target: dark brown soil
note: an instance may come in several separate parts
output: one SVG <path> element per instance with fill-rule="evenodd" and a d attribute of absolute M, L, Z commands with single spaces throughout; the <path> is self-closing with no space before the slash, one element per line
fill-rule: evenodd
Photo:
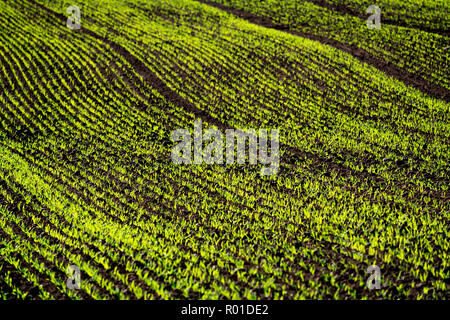
<path fill-rule="evenodd" d="M 325 8 L 345 14 L 351 15 L 363 19 L 367 19 L 369 15 L 365 15 L 350 7 L 348 7 L 342 4 L 333 4 L 328 2 L 324 0 L 308 0 L 308 1 Z M 385 15 L 382 15 L 382 23 L 404 27 L 417 29 L 423 31 L 429 32 L 430 33 L 434 33 L 445 36 L 450 36 L 450 30 L 435 29 L 426 27 L 418 24 L 412 25 L 406 23 L 402 21 L 392 19 Z"/>
<path fill-rule="evenodd" d="M 269 18 L 258 16 L 252 13 L 239 9 L 223 5 L 212 1 L 204 0 L 197 0 L 197 1 L 220 9 L 237 16 L 250 22 L 265 27 L 279 30 L 326 44 L 353 55 L 354 57 L 401 81 L 407 85 L 411 86 L 433 97 L 441 99 L 450 103 L 450 91 L 425 79 L 419 77 L 378 57 L 374 56 L 365 50 L 342 42 L 319 35 L 296 30 L 292 30 L 290 26 L 275 23 Z"/>

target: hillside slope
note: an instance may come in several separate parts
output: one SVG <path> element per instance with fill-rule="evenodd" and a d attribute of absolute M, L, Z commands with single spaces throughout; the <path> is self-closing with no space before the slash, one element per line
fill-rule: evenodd
<path fill-rule="evenodd" d="M 82 28 L 75 31 L 66 27 L 68 1 L 19 0 L 14 2 L 1 0 L 0 40 L 0 297 L 7 299 L 89 299 L 128 298 L 163 299 L 272 298 L 277 299 L 448 298 L 449 286 L 449 128 L 448 76 L 437 56 L 424 60 L 431 45 L 448 42 L 448 36 L 418 30 L 420 38 L 428 40 L 407 59 L 402 48 L 388 52 L 405 60 L 391 62 L 411 75 L 419 65 L 426 69 L 418 84 L 411 83 L 330 44 L 238 17 L 237 12 L 193 0 L 120 1 L 79 1 Z M 195 122 L 202 121 L 203 128 L 280 129 L 280 163 L 277 175 L 261 176 L 261 165 L 176 165 L 171 159 L 173 129 L 184 128 L 193 133 Z M 371 291 L 367 286 L 367 266 L 377 265 L 381 272 L 381 289 Z M 78 291 L 67 288 L 67 268 L 73 264 L 81 271 L 81 286 Z M 258 6 L 245 7 L 234 1 L 235 9 L 277 17 L 277 11 L 260 11 Z M 369 51 L 381 39 L 375 38 L 364 50 L 384 60 L 386 52 Z M 399 32 L 393 41 L 408 43 Z M 307 5 L 311 18 L 320 15 Z M 420 85 L 429 81 L 428 89 Z"/>

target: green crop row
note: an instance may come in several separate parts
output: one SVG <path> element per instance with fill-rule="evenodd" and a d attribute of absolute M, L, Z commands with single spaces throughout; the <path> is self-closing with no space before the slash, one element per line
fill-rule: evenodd
<path fill-rule="evenodd" d="M 414 28 L 414 24 L 410 26 L 405 20 L 405 26 L 396 26 L 381 22 L 381 29 L 369 30 L 366 21 L 371 14 L 366 14 L 368 18 L 362 18 L 346 14 L 340 11 L 314 4 L 322 1 L 299 1 L 295 0 L 281 1 L 253 1 L 231 0 L 214 0 L 213 2 L 240 9 L 271 19 L 275 24 L 287 25 L 290 30 L 298 31 L 320 37 L 338 41 L 347 45 L 362 49 L 382 60 L 379 64 L 387 63 L 400 67 L 418 77 L 426 79 L 441 86 L 447 90 L 450 90 L 447 68 L 450 53 L 447 49 L 450 43 L 448 36 L 432 33 Z M 442 19 L 444 24 L 443 31 L 448 23 L 448 17 Z M 448 15 L 448 8 L 441 11 L 443 15 Z M 383 5 L 383 10 L 390 7 L 389 3 Z M 423 21 L 419 16 L 417 20 Z M 415 11 L 408 9 L 410 13 Z M 355 55 L 361 54 L 356 51 Z"/>
<path fill-rule="evenodd" d="M 444 32 L 449 30 L 450 26 L 450 20 L 447 15 L 450 9 L 449 3 L 444 0 L 439 0 L 421 1 L 413 0 L 408 2 L 396 0 L 389 0 L 379 4 L 382 14 L 382 19 L 387 21 L 388 24 L 392 23 L 415 28 L 424 28 L 433 32 Z M 367 7 L 374 4 L 371 0 L 352 0 L 348 1 L 338 0 L 312 0 L 311 2 L 321 5 L 335 5 L 343 11 L 348 11 L 352 13 L 365 15 Z"/>
<path fill-rule="evenodd" d="M 0 100 L 3 106 L 0 110 L 0 232 L 1 236 L 0 297 L 27 299 L 142 299 L 377 298 L 444 298 L 448 291 L 448 171 L 449 105 L 390 78 L 350 56 L 322 44 L 276 30 L 262 28 L 195 1 L 80 1 L 82 12 L 82 27 L 90 32 L 70 31 L 58 16 L 67 3 L 25 0 L 4 3 L 0 24 L 10 26 L 0 30 Z M 262 178 L 257 168 L 247 165 L 221 166 L 181 166 L 171 163 L 170 131 L 182 127 L 192 132 L 197 115 L 207 114 L 203 128 L 282 128 L 280 174 Z M 367 289 L 367 266 L 377 264 L 382 271 L 382 289 Z M 68 265 L 77 265 L 81 272 L 81 289 L 71 291 L 66 285 Z M 153 73 L 168 86 L 161 90 L 144 75 Z M 55 15 L 42 9 L 36 1 L 55 11 Z M 133 64 L 124 50 L 143 64 Z"/>

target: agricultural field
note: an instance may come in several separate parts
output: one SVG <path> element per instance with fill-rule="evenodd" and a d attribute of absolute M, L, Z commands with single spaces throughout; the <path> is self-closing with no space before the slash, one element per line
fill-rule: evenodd
<path fill-rule="evenodd" d="M 442 0 L 385 0 L 377 4 L 364 0 L 283 0 L 102 0 L 0 0 L 0 277 L 0 299 L 251 299 L 450 299 L 450 219 L 450 2 Z M 250 141 L 246 161 L 230 163 L 191 161 L 180 163 L 173 162 L 174 132 L 181 129 L 195 137 L 201 124 L 203 131 L 250 130 L 271 132 L 271 172 L 267 161 L 251 162 Z M 377 5 L 381 11 L 381 28 L 368 28 L 366 7 Z M 275 156 L 274 133 L 279 131 L 279 156 Z"/>

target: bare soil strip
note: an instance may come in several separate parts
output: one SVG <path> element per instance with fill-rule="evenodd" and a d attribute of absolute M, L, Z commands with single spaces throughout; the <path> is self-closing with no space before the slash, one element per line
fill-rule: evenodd
<path fill-rule="evenodd" d="M 323 44 L 330 45 L 336 48 L 352 55 L 359 60 L 372 66 L 386 74 L 393 77 L 407 85 L 415 88 L 431 96 L 445 101 L 450 103 L 450 91 L 425 79 L 424 79 L 371 54 L 363 49 L 322 36 L 291 29 L 288 25 L 274 23 L 270 18 L 262 17 L 246 11 L 207 0 L 195 0 L 197 1 L 217 8 L 239 17 L 257 25 L 264 27 L 280 30 L 290 34 L 321 42 Z"/>
<path fill-rule="evenodd" d="M 170 102 L 185 109 L 204 121 L 216 126 L 221 130 L 232 129 L 237 129 L 212 116 L 208 112 L 199 109 L 193 104 L 168 87 L 159 77 L 146 67 L 144 63 L 120 45 L 86 28 L 82 28 L 77 31 L 86 34 L 107 44 L 114 50 L 128 61 L 143 78 L 148 85 L 156 90 Z M 342 175 L 350 175 L 354 174 L 364 179 L 375 179 L 379 182 L 386 180 L 378 175 L 366 171 L 360 172 L 356 172 L 344 165 L 337 163 L 330 159 L 325 159 L 319 155 L 303 151 L 289 145 L 282 145 L 279 146 L 287 151 L 288 157 L 283 162 L 287 164 L 295 164 L 296 161 L 290 157 L 297 158 L 297 161 L 304 157 L 309 159 L 313 159 L 318 165 L 326 165 L 329 170 L 337 172 Z M 408 84 L 404 79 L 402 80 L 400 76 L 406 74 L 413 78 L 416 77 L 402 69 L 388 64 L 381 59 L 374 57 L 362 49 L 352 47 L 334 40 L 314 35 L 305 34 L 305 37 L 315 40 L 316 37 L 322 39 L 321 43 L 330 44 L 325 41 L 332 41 L 331 45 L 336 47 L 341 46 L 343 50 L 353 55 L 362 61 L 375 66 L 382 71 L 395 72 L 398 68 L 397 78 Z M 275 24 L 267 18 L 257 16 L 248 12 L 218 4 L 207 0 L 196 0 L 202 3 L 209 4 L 241 17 L 254 23 L 263 26 L 278 29 L 296 35 L 303 36 L 303 32 L 287 30 L 285 26 Z M 41 4 L 37 3 L 33 0 L 27 0 L 31 3 L 52 15 L 58 18 L 65 23 L 67 17 L 48 8 Z M 445 93 L 445 100 L 450 102 L 450 92 L 423 79 L 419 80 L 415 79 L 425 87 L 433 91 L 433 86 Z M 377 63 L 381 61 L 384 64 L 381 69 L 377 67 Z M 435 198 L 434 190 L 430 190 Z M 335 41 L 336 45 L 332 45 Z"/>
<path fill-rule="evenodd" d="M 223 130 L 228 128 L 226 125 L 206 112 L 199 109 L 190 102 L 176 93 L 171 89 L 156 75 L 145 66 L 145 64 L 123 47 L 120 45 L 86 28 L 81 28 L 76 32 L 84 33 L 94 38 L 102 41 L 106 43 L 114 50 L 121 55 L 134 67 L 136 72 L 140 74 L 147 83 L 156 90 L 168 100 L 175 105 L 182 106 L 189 112 L 193 113 L 197 117 L 205 120 Z M 58 13 L 33 0 L 28 1 L 34 5 L 65 22 L 68 18 L 60 13 Z"/>
<path fill-rule="evenodd" d="M 324 0 L 306 0 L 318 6 L 323 7 L 327 9 L 356 17 L 363 19 L 367 19 L 369 15 L 364 14 L 359 12 L 353 8 L 346 6 L 342 4 L 333 4 L 328 2 Z M 417 25 L 409 25 L 404 22 L 391 19 L 385 15 L 382 15 L 382 23 L 403 27 L 411 28 L 430 33 L 438 34 L 444 36 L 450 36 L 450 30 L 435 29 Z"/>

